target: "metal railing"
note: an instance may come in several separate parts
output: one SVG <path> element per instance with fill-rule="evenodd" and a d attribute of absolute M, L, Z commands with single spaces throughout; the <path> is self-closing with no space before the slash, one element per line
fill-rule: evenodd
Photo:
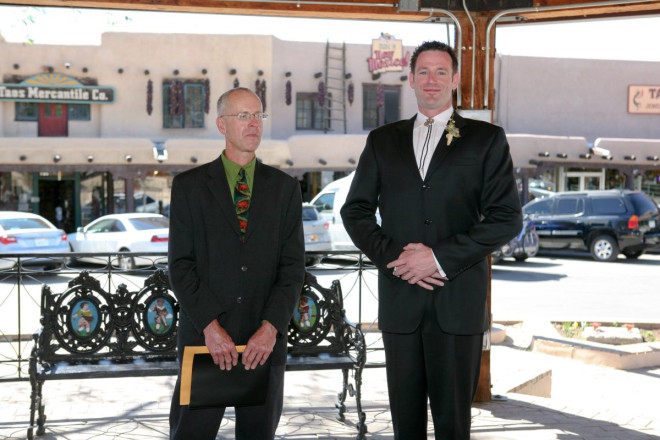
<path fill-rule="evenodd" d="M 129 290 L 138 290 L 143 286 L 144 280 L 158 269 L 167 267 L 166 253 L 66 253 L 62 254 L 0 254 L 0 382 L 28 380 L 28 367 L 30 353 L 34 344 L 33 337 L 40 327 L 41 288 L 46 283 L 54 292 L 64 292 L 68 287 L 68 282 L 85 270 L 98 281 L 106 292 L 115 291 L 120 284 L 125 284 Z M 315 252 L 307 252 L 307 260 L 316 262 L 306 269 L 317 277 L 321 285 L 328 286 L 336 279 L 340 281 L 344 297 L 344 305 L 348 319 L 358 324 L 368 337 L 368 352 L 373 352 L 372 360 L 368 358 L 368 367 L 385 365 L 377 354 L 381 349 L 380 334 L 377 330 L 377 271 L 360 252 Z"/>

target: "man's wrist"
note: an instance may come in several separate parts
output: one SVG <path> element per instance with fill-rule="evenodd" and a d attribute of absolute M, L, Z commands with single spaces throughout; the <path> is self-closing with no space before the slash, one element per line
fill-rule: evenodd
<path fill-rule="evenodd" d="M 269 321 L 265 319 L 263 320 L 262 321 L 262 327 L 271 330 L 276 334 L 278 333 L 278 331 L 276 327 Z"/>

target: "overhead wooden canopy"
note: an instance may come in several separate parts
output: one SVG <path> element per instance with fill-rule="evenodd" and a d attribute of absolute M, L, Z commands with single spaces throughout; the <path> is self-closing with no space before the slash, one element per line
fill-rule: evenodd
<path fill-rule="evenodd" d="M 453 22 L 456 26 L 456 36 L 461 78 L 456 107 L 474 110 L 488 110 L 493 108 L 493 65 L 495 54 L 495 25 L 585 19 L 639 16 L 660 14 L 660 0 L 434 0 L 247 0 L 233 1 L 211 0 L 0 0 L 0 4 L 39 6 L 184 12 L 271 16 L 422 22 Z"/>
<path fill-rule="evenodd" d="M 480 17 L 491 17 L 509 10 L 517 21 L 536 22 L 540 21 L 648 15 L 660 13 L 660 2 L 648 0 L 631 1 L 563 0 L 466 0 L 464 5 L 463 0 L 261 0 L 222 1 L 218 0 L 0 0 L 0 4 L 42 6 L 113 9 L 234 14 L 326 18 L 385 20 L 424 21 L 433 16 L 442 15 L 440 11 L 449 11 L 458 16 L 465 14 L 465 8 Z"/>
<path fill-rule="evenodd" d="M 508 24 L 653 15 L 660 14 L 660 0 L 427 0 L 248 0 L 232 1 L 210 0 L 0 0 L 0 4 L 15 5 L 158 11 L 319 18 L 423 22 L 453 22 L 456 26 L 457 51 L 460 58 L 461 82 L 457 97 L 457 107 L 481 111 L 488 114 L 493 102 L 493 73 L 495 24 Z M 482 358 L 481 377 L 476 399 L 480 401 L 490 401 L 490 356 L 487 350 Z"/>

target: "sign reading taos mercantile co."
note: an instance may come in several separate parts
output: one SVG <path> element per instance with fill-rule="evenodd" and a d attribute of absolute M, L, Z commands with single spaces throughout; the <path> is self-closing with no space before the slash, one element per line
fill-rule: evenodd
<path fill-rule="evenodd" d="M 113 103 L 115 99 L 115 88 L 108 86 L 85 86 L 73 77 L 56 73 L 42 73 L 26 79 L 20 83 L 12 84 L 8 83 L 0 84 L 0 101 L 39 102 L 73 103 L 90 104 L 102 104 Z"/>
<path fill-rule="evenodd" d="M 660 85 L 651 86 L 649 85 L 629 85 L 628 96 L 628 113 L 645 114 L 660 114 Z"/>
<path fill-rule="evenodd" d="M 404 57 L 403 50 L 402 40 L 397 40 L 388 34 L 381 34 L 381 38 L 372 40 L 372 56 L 367 59 L 369 72 L 374 73 L 378 73 L 392 71 L 401 71 L 408 66 L 410 57 L 410 52 L 406 52 Z"/>

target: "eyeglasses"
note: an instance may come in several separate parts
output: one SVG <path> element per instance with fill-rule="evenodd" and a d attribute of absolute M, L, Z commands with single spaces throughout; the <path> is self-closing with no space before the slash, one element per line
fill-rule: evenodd
<path fill-rule="evenodd" d="M 260 113 L 256 113 L 252 114 L 248 112 L 241 112 L 237 114 L 233 114 L 221 115 L 221 117 L 230 116 L 231 116 L 235 117 L 241 121 L 248 121 L 252 119 L 253 118 L 258 121 L 262 121 L 267 119 L 268 118 L 268 114 L 259 112 Z"/>

